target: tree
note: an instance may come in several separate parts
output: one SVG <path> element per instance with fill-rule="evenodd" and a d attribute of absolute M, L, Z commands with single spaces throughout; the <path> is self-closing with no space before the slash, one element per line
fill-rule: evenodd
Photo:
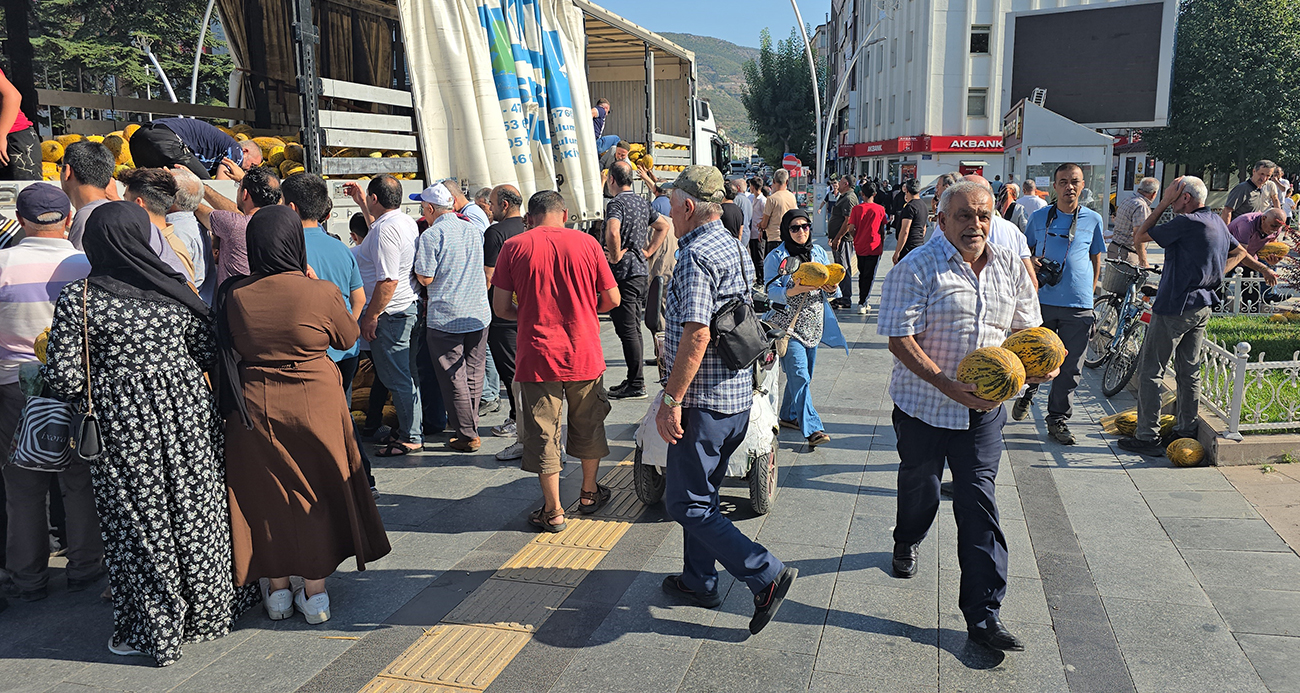
<path fill-rule="evenodd" d="M 804 45 L 796 29 L 792 28 L 788 39 L 777 42 L 774 49 L 770 33 L 766 28 L 760 34 L 760 53 L 757 60 L 748 60 L 743 67 L 747 83 L 742 98 L 749 120 L 757 134 L 757 146 L 760 156 L 774 167 L 779 166 L 784 153 L 792 152 L 806 162 L 813 162 L 816 124 L 813 87 L 804 52 Z"/>
<path fill-rule="evenodd" d="M 40 32 L 31 41 L 35 51 L 34 78 L 39 87 L 96 93 L 145 96 L 146 90 L 166 98 L 160 81 L 144 52 L 131 43 L 137 35 L 146 38 L 168 77 L 179 101 L 189 101 L 189 82 L 200 25 L 207 4 L 206 0 L 133 0 L 127 3 L 114 0 L 45 0 L 31 4 L 31 19 Z M 206 54 L 201 61 L 198 103 L 223 104 L 227 101 L 228 78 L 234 63 L 228 54 Z M 204 47 L 210 49 L 225 45 L 218 32 L 208 31 Z"/>
<path fill-rule="evenodd" d="M 1209 168 L 1222 172 L 1236 170 L 1242 177 L 1249 176 L 1249 166 L 1259 158 L 1275 159 L 1289 169 L 1300 163 L 1300 81 L 1295 80 L 1300 71 L 1300 0 L 1183 0 L 1179 14 L 1168 127 L 1144 133 L 1151 152 L 1164 161 L 1188 164 L 1194 170 Z"/>

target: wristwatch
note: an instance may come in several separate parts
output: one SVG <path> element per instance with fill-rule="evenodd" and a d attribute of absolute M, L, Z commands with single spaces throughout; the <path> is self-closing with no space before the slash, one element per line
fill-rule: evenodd
<path fill-rule="evenodd" d="M 682 406 L 682 402 L 673 398 L 667 391 L 663 391 L 662 396 L 662 400 L 665 405 L 673 408 Z"/>

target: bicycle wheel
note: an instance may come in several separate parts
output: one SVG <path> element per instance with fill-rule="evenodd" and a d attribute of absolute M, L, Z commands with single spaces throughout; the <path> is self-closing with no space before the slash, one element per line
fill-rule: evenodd
<path fill-rule="evenodd" d="M 1139 356 L 1147 325 L 1139 320 L 1135 320 L 1126 328 L 1114 352 L 1107 362 L 1103 375 L 1103 394 L 1108 398 L 1118 393 L 1126 387 L 1137 368 Z"/>
<path fill-rule="evenodd" d="M 1113 295 L 1105 295 L 1096 299 L 1094 306 L 1094 324 L 1091 331 L 1083 362 L 1084 366 L 1088 368 L 1096 368 L 1105 362 L 1120 326 L 1120 299 Z"/>

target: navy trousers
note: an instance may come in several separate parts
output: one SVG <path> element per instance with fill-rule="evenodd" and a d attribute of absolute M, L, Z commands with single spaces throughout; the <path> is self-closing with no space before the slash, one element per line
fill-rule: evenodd
<path fill-rule="evenodd" d="M 736 578 L 745 582 L 752 592 L 758 593 L 776 579 L 785 565 L 763 547 L 750 539 L 719 511 L 719 490 L 727 469 L 727 461 L 743 442 L 749 419 L 749 410 L 734 414 L 724 414 L 704 409 L 682 407 L 683 438 L 669 446 L 666 473 L 665 502 L 670 515 L 684 530 L 684 566 L 681 581 L 687 588 L 697 592 L 714 592 L 717 588 L 716 560 Z"/>
<path fill-rule="evenodd" d="M 970 427 L 966 431 L 934 427 L 895 408 L 892 415 L 900 460 L 898 479 L 898 506 L 894 541 L 906 545 L 919 544 L 926 536 L 935 519 L 940 501 L 940 482 L 945 460 L 951 470 L 953 479 L 953 507 L 957 531 L 958 562 L 961 570 L 959 605 L 971 630 L 987 628 L 989 620 L 997 617 L 1007 584 L 1007 542 L 1000 527 L 995 495 L 995 479 L 1003 450 L 1002 431 L 1006 418 L 1004 406 L 986 414 L 970 410 Z"/>

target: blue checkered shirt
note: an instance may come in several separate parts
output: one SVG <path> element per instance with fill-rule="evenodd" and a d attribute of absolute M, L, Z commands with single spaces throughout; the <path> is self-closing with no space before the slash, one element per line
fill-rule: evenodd
<path fill-rule="evenodd" d="M 426 286 L 427 302 L 427 326 L 445 333 L 463 334 L 486 329 L 491 319 L 491 310 L 488 303 L 484 267 L 482 234 L 475 223 L 457 214 L 443 214 L 418 238 L 413 266 L 413 274 L 434 279 Z"/>
<path fill-rule="evenodd" d="M 1011 332 L 1042 324 L 1039 304 L 1027 270 L 1017 253 L 993 242 L 986 245 L 988 260 L 978 277 L 940 230 L 937 236 L 908 255 L 885 276 L 878 319 L 878 334 L 888 337 L 913 336 L 921 349 L 947 377 L 954 377 L 960 360 L 976 348 L 1000 345 Z M 905 413 L 940 429 L 968 430 L 971 411 L 926 382 L 895 358 L 888 391 L 895 405 Z"/>
<path fill-rule="evenodd" d="M 693 230 L 680 238 L 676 266 L 669 286 L 665 310 L 665 361 L 671 371 L 687 322 L 710 325 L 715 314 L 730 299 L 739 296 L 751 302 L 750 287 L 753 276 L 745 272 L 750 256 L 742 254 L 737 239 L 730 235 L 718 219 Z M 751 409 L 753 395 L 752 375 L 748 369 L 737 371 L 727 369 L 713 344 L 709 344 L 699 368 L 682 401 L 685 407 L 707 409 L 723 414 L 733 414 Z"/>

